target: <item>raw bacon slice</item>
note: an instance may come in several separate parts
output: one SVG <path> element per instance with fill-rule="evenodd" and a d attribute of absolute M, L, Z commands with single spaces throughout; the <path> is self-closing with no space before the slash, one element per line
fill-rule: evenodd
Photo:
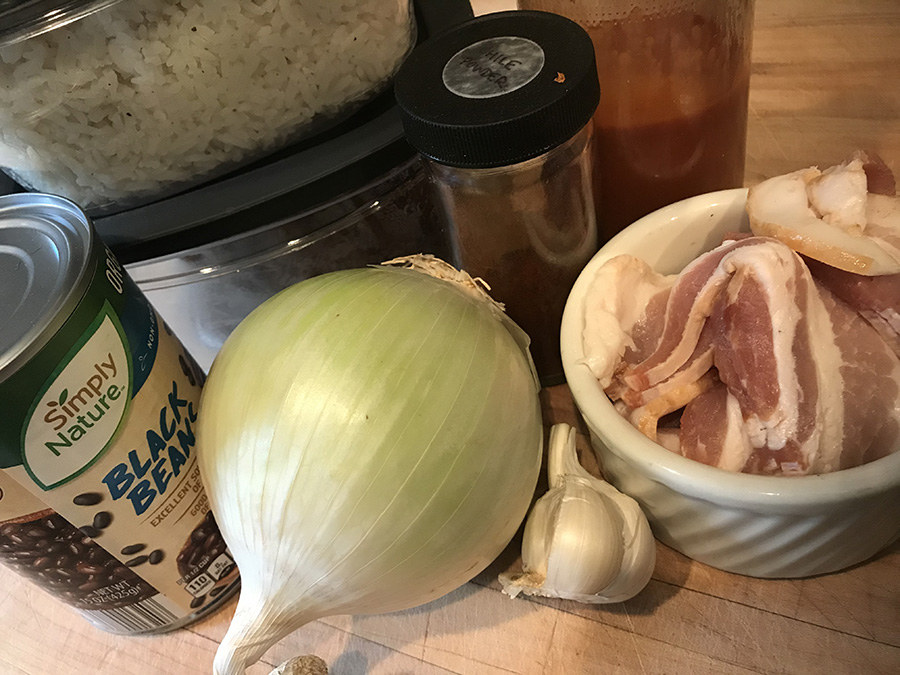
<path fill-rule="evenodd" d="M 748 238 L 729 242 L 696 259 L 683 270 L 671 290 L 666 308 L 665 323 L 657 348 L 647 359 L 626 371 L 624 381 L 631 389 L 642 390 L 658 384 L 684 367 L 696 350 L 705 321 L 710 312 L 718 294 L 730 279 L 729 265 L 722 262 L 740 249 L 758 244 L 759 239 Z"/>
<path fill-rule="evenodd" d="M 736 472 L 743 471 L 754 451 L 744 427 L 742 413 L 736 398 L 730 393 L 725 385 L 720 383 L 699 396 L 687 405 L 681 419 L 681 430 L 679 438 L 679 450 L 682 455 L 708 465 Z"/>
<path fill-rule="evenodd" d="M 896 197 L 896 181 L 890 168 L 876 154 L 857 151 L 849 161 L 821 172 L 812 168 L 773 178 L 751 189 L 747 207 L 755 231 L 771 234 L 805 255 L 805 261 L 816 279 L 842 300 L 858 311 L 878 332 L 896 354 L 900 355 L 900 269 L 891 274 L 891 264 L 884 256 L 900 262 L 900 198 Z"/>
<path fill-rule="evenodd" d="M 812 167 L 766 180 L 750 188 L 747 203 L 747 211 L 754 234 L 776 238 L 800 253 L 846 271 L 871 276 L 900 273 L 900 198 L 894 197 L 895 185 L 892 172 L 879 158 L 860 153 L 849 161 L 822 171 Z"/>
<path fill-rule="evenodd" d="M 720 298 L 710 322 L 715 326 L 715 363 L 720 378 L 740 406 L 745 434 L 755 451 L 765 450 L 778 451 L 779 460 L 770 467 L 765 463 L 757 473 L 807 472 L 819 443 L 819 426 L 820 390 L 814 358 L 827 354 L 829 335 L 810 331 L 809 314 L 823 311 L 816 304 L 818 297 L 812 278 L 799 257 L 781 244 L 765 240 L 743 257 L 753 260 L 734 261 L 739 267 L 726 291 Z"/>
<path fill-rule="evenodd" d="M 669 377 L 655 385 L 642 390 L 636 390 L 624 387 L 620 396 L 628 406 L 635 408 L 647 405 L 650 401 L 698 381 L 714 365 L 714 335 L 707 322 L 702 329 L 696 345 L 690 356 L 680 368 Z M 640 363 L 637 357 L 639 352 L 626 352 L 625 365 Z M 662 328 L 662 321 L 657 318 L 655 327 Z M 657 331 L 657 343 L 659 335 Z M 634 357 L 630 361 L 629 356 Z"/>
<path fill-rule="evenodd" d="M 869 461 L 899 448 L 900 436 L 900 361 L 870 325 L 824 287 L 817 285 L 800 256 L 780 242 L 758 236 L 728 242 L 692 262 L 675 280 L 651 275 L 640 261 L 621 257 L 597 276 L 604 284 L 606 335 L 616 323 L 620 334 L 604 388 L 621 413 L 646 436 L 685 456 L 728 470 L 775 475 L 798 475 L 827 472 Z M 658 428 L 661 417 L 682 409 L 679 432 Z M 585 341 L 589 358 L 603 348 L 603 339 L 590 338 L 591 325 L 586 324 Z M 622 300 L 636 293 L 647 301 L 644 312 L 636 316 L 632 305 Z"/>
<path fill-rule="evenodd" d="M 718 381 L 713 372 L 709 371 L 695 381 L 687 381 L 654 398 L 644 405 L 636 409 L 632 409 L 626 406 L 619 412 L 624 412 L 632 424 L 643 434 L 654 441 L 658 441 L 659 421 L 667 415 L 683 408 L 705 392 L 714 387 Z"/>
<path fill-rule="evenodd" d="M 842 410 L 842 432 L 836 457 L 828 457 L 823 453 L 815 469 L 816 473 L 848 468 L 872 461 L 897 450 L 900 443 L 900 361 L 872 327 L 862 320 L 859 315 L 825 289 L 820 287 L 820 296 L 830 318 L 836 346 L 840 353 L 839 373 L 843 384 L 840 406 Z"/>
<path fill-rule="evenodd" d="M 863 151 L 856 151 L 850 161 L 856 159 L 861 161 L 866 175 L 868 193 L 879 195 L 894 196 L 896 192 L 896 181 L 893 173 L 889 166 L 875 153 Z"/>
<path fill-rule="evenodd" d="M 708 321 L 715 335 L 715 365 L 723 385 L 689 403 L 681 420 L 681 448 L 684 455 L 725 469 L 772 475 L 802 475 L 835 465 L 835 457 L 841 453 L 843 415 L 841 361 L 828 313 L 812 278 L 801 259 L 779 242 L 758 239 L 759 244 L 742 255 L 749 260 L 734 261 L 738 266 L 731 282 L 720 296 Z"/>
<path fill-rule="evenodd" d="M 719 388 L 691 401 L 682 418 L 682 450 L 686 454 L 724 462 L 724 466 L 761 473 L 808 474 L 819 449 L 824 427 L 830 426 L 823 413 L 836 389 L 823 392 L 815 359 L 834 362 L 836 356 L 830 331 L 821 331 L 820 321 L 810 322 L 810 316 L 825 315 L 814 282 L 799 256 L 781 243 L 763 238 L 748 238 L 719 248 L 719 262 L 709 277 L 725 276 L 705 325 L 713 333 L 714 364 L 727 394 Z M 711 434 L 710 419 L 739 426 Z M 716 447 L 713 437 L 729 443 L 729 447 Z M 719 414 L 703 414 L 707 405 Z M 688 305 L 687 314 L 695 314 L 695 308 Z M 695 441 L 703 437 L 702 451 Z"/>
<path fill-rule="evenodd" d="M 869 277 L 844 271 L 814 260 L 805 260 L 807 265 L 816 280 L 842 301 L 858 312 L 878 333 L 897 355 L 900 356 L 900 274 Z"/>
<path fill-rule="evenodd" d="M 647 324 L 649 315 L 645 308 L 664 310 L 668 291 L 676 277 L 661 276 L 643 261 L 631 256 L 619 256 L 609 260 L 597 271 L 593 284 L 593 288 L 620 289 L 615 292 L 606 292 L 587 294 L 585 310 L 586 324 L 584 334 L 585 362 L 605 390 L 611 385 L 627 351 L 652 349 L 655 341 L 652 334 L 648 336 L 646 330 L 656 330 Z"/>

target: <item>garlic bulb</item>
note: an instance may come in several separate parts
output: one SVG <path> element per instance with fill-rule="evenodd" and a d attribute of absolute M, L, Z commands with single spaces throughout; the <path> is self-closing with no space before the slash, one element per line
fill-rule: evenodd
<path fill-rule="evenodd" d="M 524 572 L 520 574 L 501 574 L 500 579 L 504 591 L 513 598 L 520 593 L 567 599 L 593 604 L 621 602 L 634 596 L 646 586 L 654 569 L 656 552 L 654 539 L 646 517 L 636 502 L 606 482 L 591 475 L 579 463 L 576 451 L 575 430 L 565 423 L 551 427 L 548 455 L 548 475 L 550 489 L 533 507 L 525 525 L 522 555 Z"/>

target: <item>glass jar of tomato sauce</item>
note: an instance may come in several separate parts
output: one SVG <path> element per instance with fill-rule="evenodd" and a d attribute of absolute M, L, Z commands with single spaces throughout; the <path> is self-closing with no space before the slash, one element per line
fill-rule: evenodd
<path fill-rule="evenodd" d="M 754 0 L 519 0 L 519 8 L 545 10 L 567 16 L 582 25 L 593 38 L 603 96 L 594 117 L 595 137 L 594 184 L 601 241 L 609 238 L 638 218 L 665 205 L 693 195 L 743 185 Z"/>

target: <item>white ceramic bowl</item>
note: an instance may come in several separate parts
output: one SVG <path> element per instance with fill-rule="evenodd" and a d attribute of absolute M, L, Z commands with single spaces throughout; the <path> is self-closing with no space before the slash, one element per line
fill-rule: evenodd
<path fill-rule="evenodd" d="M 676 455 L 647 439 L 618 414 L 587 367 L 581 363 L 583 352 L 584 297 L 600 265 L 616 255 L 629 254 L 642 258 L 662 273 L 675 273 L 696 256 L 718 244 L 726 232 L 750 230 L 745 213 L 746 189 L 737 189 L 706 194 L 668 206 L 637 221 L 605 245 L 587 265 L 573 287 L 562 319 L 561 350 L 566 377 L 575 401 L 590 430 L 592 444 L 608 481 L 640 502 L 658 539 L 696 560 L 718 568 L 755 577 L 801 577 L 840 570 L 869 558 L 900 537 L 900 452 L 863 466 L 819 476 L 793 477 L 767 477 L 728 472 Z"/>

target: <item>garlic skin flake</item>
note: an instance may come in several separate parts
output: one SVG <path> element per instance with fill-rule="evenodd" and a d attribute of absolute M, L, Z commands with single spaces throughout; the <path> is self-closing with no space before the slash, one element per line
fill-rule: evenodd
<path fill-rule="evenodd" d="M 636 595 L 646 586 L 654 570 L 656 554 L 655 541 L 644 513 L 633 499 L 621 493 L 608 483 L 593 476 L 582 467 L 577 458 L 575 429 L 566 424 L 558 424 L 551 427 L 548 454 L 549 491 L 535 503 L 526 522 L 522 547 L 523 574 L 501 574 L 499 578 L 505 593 L 515 598 L 519 593 L 567 599 L 585 603 L 598 604 L 622 602 Z"/>

